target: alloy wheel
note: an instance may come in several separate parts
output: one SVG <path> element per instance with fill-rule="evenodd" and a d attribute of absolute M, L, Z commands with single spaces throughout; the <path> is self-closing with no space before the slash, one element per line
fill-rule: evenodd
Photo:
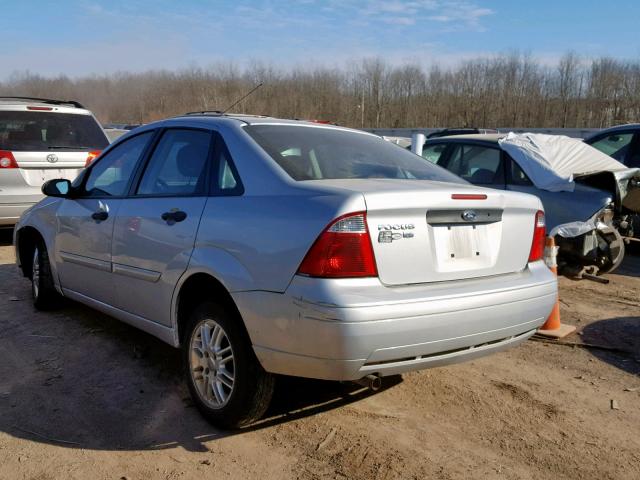
<path fill-rule="evenodd" d="M 201 400 L 211 408 L 216 409 L 224 407 L 233 393 L 235 380 L 235 370 L 234 353 L 228 335 L 221 326 L 214 319 L 207 319 L 200 322 L 193 331 L 190 343 L 189 367 L 192 379 Z"/>

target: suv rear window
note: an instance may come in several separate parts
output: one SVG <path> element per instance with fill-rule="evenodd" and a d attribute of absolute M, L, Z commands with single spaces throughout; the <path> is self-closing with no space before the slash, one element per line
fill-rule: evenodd
<path fill-rule="evenodd" d="M 342 179 L 353 179 L 372 178 L 432 180 L 457 183 L 467 183 L 459 177 L 404 149 L 372 135 L 329 128 L 289 125 L 252 125 L 244 127 L 246 132 L 295 180 Z"/>
<path fill-rule="evenodd" d="M 46 112 L 14 111 L 0 111 L 0 150 L 21 151 L 34 151 L 62 149 L 69 150 L 103 150 L 108 144 L 108 140 L 92 115 Z"/>

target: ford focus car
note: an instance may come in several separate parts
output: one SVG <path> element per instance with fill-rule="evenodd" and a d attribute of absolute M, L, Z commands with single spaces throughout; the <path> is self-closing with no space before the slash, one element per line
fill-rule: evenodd
<path fill-rule="evenodd" d="M 42 188 L 48 197 L 23 215 L 14 232 L 19 267 L 31 281 L 34 302 L 37 308 L 50 308 L 63 295 L 138 327 L 182 350 L 188 386 L 200 411 L 217 426 L 240 427 L 260 418 L 269 404 L 276 374 L 342 381 L 384 376 L 473 359 L 521 343 L 544 322 L 557 298 L 556 280 L 542 260 L 545 230 L 541 201 L 532 195 L 479 188 L 415 155 L 370 134 L 333 126 L 252 116 L 192 114 L 145 125 L 118 139 L 74 181 L 51 180 Z"/>

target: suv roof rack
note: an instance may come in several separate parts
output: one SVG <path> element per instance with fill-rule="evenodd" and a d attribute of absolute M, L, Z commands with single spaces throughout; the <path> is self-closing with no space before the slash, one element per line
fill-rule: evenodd
<path fill-rule="evenodd" d="M 57 105 L 71 105 L 77 108 L 86 109 L 83 105 L 76 101 L 70 100 L 62 100 L 50 99 L 34 97 L 12 96 L 0 96 L 0 100 L 17 100 L 36 101 L 41 103 Z"/>

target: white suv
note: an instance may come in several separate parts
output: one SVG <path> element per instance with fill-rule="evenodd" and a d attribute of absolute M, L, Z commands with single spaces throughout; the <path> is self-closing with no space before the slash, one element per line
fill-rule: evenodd
<path fill-rule="evenodd" d="M 0 97 L 0 227 L 12 227 L 18 220 L 23 211 L 43 198 L 41 187 L 45 181 L 56 178 L 65 178 L 71 180 L 109 144 L 107 137 L 92 113 L 77 102 L 24 97 Z"/>

